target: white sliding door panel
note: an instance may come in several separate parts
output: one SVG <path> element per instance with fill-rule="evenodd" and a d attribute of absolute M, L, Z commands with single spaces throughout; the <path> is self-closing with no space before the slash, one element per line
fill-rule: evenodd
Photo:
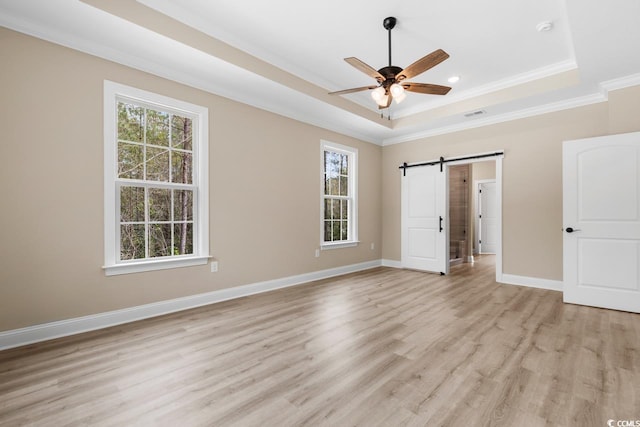
<path fill-rule="evenodd" d="M 447 229 L 446 219 L 443 214 L 447 212 L 446 204 L 447 168 L 442 173 L 438 166 L 424 166 L 406 169 L 406 176 L 402 176 L 402 214 L 402 264 L 404 268 L 408 268 L 436 272 L 448 273 L 448 264 L 446 243 Z"/>

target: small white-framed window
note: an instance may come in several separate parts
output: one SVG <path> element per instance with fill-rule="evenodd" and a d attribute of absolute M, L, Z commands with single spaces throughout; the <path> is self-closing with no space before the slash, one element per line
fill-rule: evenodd
<path fill-rule="evenodd" d="M 104 203 L 105 275 L 112 275 L 204 264 L 209 261 L 208 212 L 208 108 L 112 82 L 104 81 Z"/>
<path fill-rule="evenodd" d="M 321 140 L 321 249 L 327 249 L 354 246 L 358 244 L 358 236 L 357 219 L 358 215 L 357 198 L 357 149 L 350 147 Z"/>

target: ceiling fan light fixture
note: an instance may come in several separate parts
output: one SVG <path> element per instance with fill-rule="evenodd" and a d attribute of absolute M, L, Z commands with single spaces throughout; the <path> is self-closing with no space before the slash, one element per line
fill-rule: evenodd
<path fill-rule="evenodd" d="M 377 70 L 355 57 L 344 58 L 345 61 L 355 68 L 376 80 L 376 85 L 366 86 L 332 92 L 329 95 L 343 95 L 366 90 L 372 90 L 371 95 L 373 99 L 381 109 L 388 108 L 394 98 L 398 104 L 406 98 L 406 91 L 435 95 L 445 95 L 450 91 L 451 87 L 432 84 L 409 82 L 408 80 L 432 68 L 450 57 L 444 50 L 438 49 L 423 57 L 403 69 L 392 64 L 391 46 L 391 32 L 397 21 L 395 17 L 387 17 L 383 22 L 383 26 L 388 32 L 388 53 L 389 65 Z"/>
<path fill-rule="evenodd" d="M 393 83 L 390 87 L 390 91 L 393 97 L 395 98 L 401 96 L 405 91 L 404 87 L 397 83 Z"/>
<path fill-rule="evenodd" d="M 383 98 L 386 98 L 386 92 L 384 88 L 385 87 L 379 86 L 371 92 L 371 96 L 380 106 L 382 101 L 383 103 Z"/>
<path fill-rule="evenodd" d="M 385 107 L 388 103 L 388 99 L 389 95 L 384 95 L 380 100 L 376 100 L 376 103 L 381 107 Z"/>
<path fill-rule="evenodd" d="M 393 83 L 390 87 L 390 92 L 393 98 L 396 102 L 398 104 L 402 102 L 406 97 L 405 88 L 401 85 L 397 83 Z"/>
<path fill-rule="evenodd" d="M 450 83 L 456 83 L 460 80 L 460 76 L 458 75 L 454 75 L 450 77 L 449 76 L 448 81 Z"/>
<path fill-rule="evenodd" d="M 396 103 L 396 104 L 400 104 L 407 96 L 406 92 L 403 91 L 400 95 L 396 96 L 393 97 L 393 98 Z"/>

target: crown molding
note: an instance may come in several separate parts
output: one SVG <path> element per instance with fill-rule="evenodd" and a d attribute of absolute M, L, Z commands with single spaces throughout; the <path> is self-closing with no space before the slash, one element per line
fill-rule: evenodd
<path fill-rule="evenodd" d="M 608 101 L 609 92 L 634 86 L 640 85 L 640 73 L 635 74 L 601 82 L 598 86 L 600 91 L 592 94 L 530 108 L 520 110 L 492 117 L 488 117 L 455 125 L 437 128 L 421 132 L 417 132 L 383 140 L 383 146 L 413 141 L 418 139 L 441 135 L 509 121 L 583 106 Z"/>
<path fill-rule="evenodd" d="M 411 109 L 405 110 L 401 113 L 397 114 L 395 118 L 401 118 L 428 111 L 433 109 L 485 95 L 498 91 L 510 88 L 527 83 L 577 69 L 578 67 L 575 59 L 568 59 L 563 61 L 523 73 L 501 80 L 489 83 L 472 89 L 438 98 L 427 106 L 417 106 Z"/>
<path fill-rule="evenodd" d="M 384 139 L 383 146 L 391 145 L 413 141 L 424 138 L 440 135 L 507 122 L 515 120 L 574 108 L 607 101 L 607 97 L 600 92 L 592 94 L 561 101 L 524 109 L 491 117 L 482 118 L 454 125 L 437 128 L 421 132 L 417 132 L 392 138 Z"/>
<path fill-rule="evenodd" d="M 606 81 L 600 83 L 601 90 L 607 93 L 614 90 L 622 89 L 633 86 L 640 85 L 640 73 L 635 74 L 614 79 Z"/>
<path fill-rule="evenodd" d="M 236 92 L 214 82 L 194 76 L 192 73 L 154 61 L 142 58 L 108 46 L 94 43 L 69 32 L 49 26 L 27 21 L 9 13 L 0 14 L 0 25 L 19 32 L 56 44 L 148 73 L 219 96 L 314 126 L 381 146 L 396 144 L 439 135 L 475 128 L 606 101 L 610 91 L 640 85 L 640 73 L 601 82 L 596 86 L 599 90 L 595 93 L 570 99 L 502 114 L 497 116 L 480 118 L 453 125 L 413 132 L 405 133 L 398 129 L 392 131 L 397 135 L 386 138 L 374 129 L 361 131 L 374 122 L 339 108 L 325 105 L 319 100 L 290 88 L 282 87 L 282 90 L 291 91 L 292 96 L 304 97 L 310 111 L 304 111 L 286 105 L 276 100 L 272 102 L 244 93 Z M 439 100 L 422 111 L 466 100 L 578 68 L 574 58 L 564 61 L 470 90 Z M 341 124 L 331 118 L 336 114 L 342 114 Z M 269 84 L 276 84 L 263 77 L 255 75 Z M 401 118 L 411 114 L 410 110 L 395 118 Z M 345 119 L 344 115 L 352 116 Z"/>
<path fill-rule="evenodd" d="M 219 96 L 292 119 L 377 145 L 382 145 L 382 139 L 356 131 L 351 127 L 321 119 L 292 108 L 287 108 L 277 102 L 267 102 L 250 95 L 226 89 L 223 85 L 215 85 L 215 82 L 200 79 L 187 72 L 163 64 L 126 53 L 120 50 L 89 42 L 85 39 L 66 32 L 59 31 L 50 27 L 45 29 L 41 26 L 4 13 L 0 18 L 0 25 L 15 31 L 87 54 L 145 72 Z M 321 101 L 283 86 L 282 90 L 288 90 L 317 102 Z M 339 110 L 344 114 L 351 115 L 354 120 L 368 120 L 347 111 Z M 266 84 L 276 84 L 261 76 L 256 75 L 259 79 L 264 79 Z M 237 67 L 231 64 L 229 66 Z"/>

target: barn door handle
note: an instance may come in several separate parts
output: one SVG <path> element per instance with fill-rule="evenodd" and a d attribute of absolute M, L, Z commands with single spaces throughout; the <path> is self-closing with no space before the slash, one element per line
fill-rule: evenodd
<path fill-rule="evenodd" d="M 575 229 L 571 227 L 568 227 L 564 230 L 568 233 L 571 233 L 579 231 L 582 231 L 579 229 Z"/>
<path fill-rule="evenodd" d="M 443 231 L 442 220 L 443 222 L 443 217 L 441 216 L 439 216 L 439 231 L 441 232 Z"/>

